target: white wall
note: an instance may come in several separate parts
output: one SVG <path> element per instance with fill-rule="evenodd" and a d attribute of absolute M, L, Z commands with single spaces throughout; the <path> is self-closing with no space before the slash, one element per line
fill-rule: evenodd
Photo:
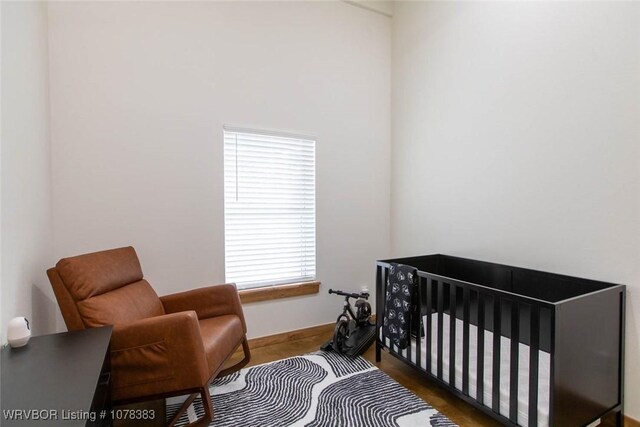
<path fill-rule="evenodd" d="M 2 342 L 6 341 L 6 324 L 12 317 L 23 315 L 30 319 L 34 335 L 55 331 L 55 303 L 45 272 L 52 258 L 50 178 L 50 158 L 47 54 L 47 15 L 46 4 L 39 2 L 2 2 L 2 57 L 2 104 L 1 157 L 2 165 L 1 192 L 2 212 L 1 216 L 2 252 L 2 311 L 1 322 Z"/>
<path fill-rule="evenodd" d="M 392 251 L 395 256 L 443 253 L 628 284 L 626 357 L 626 413 L 640 419 L 640 309 L 640 3 L 503 2 L 485 3 L 399 2 L 394 9 L 392 54 Z"/>
<path fill-rule="evenodd" d="M 326 293 L 329 288 L 359 289 L 362 284 L 374 288 L 374 261 L 389 254 L 390 18 L 341 2 L 176 2 L 122 3 L 98 2 L 74 3 L 56 2 L 49 4 L 49 15 L 54 234 L 55 258 L 129 244 L 136 246 L 146 275 L 160 295 L 224 281 L 222 124 L 317 135 L 317 275 L 323 284 L 319 295 L 246 305 L 245 309 L 251 338 L 334 321 L 343 301 Z"/>
<path fill-rule="evenodd" d="M 362 7 L 371 11 L 385 15 L 391 17 L 393 14 L 394 5 L 394 1 L 378 0 L 341 0 L 358 7 Z"/>

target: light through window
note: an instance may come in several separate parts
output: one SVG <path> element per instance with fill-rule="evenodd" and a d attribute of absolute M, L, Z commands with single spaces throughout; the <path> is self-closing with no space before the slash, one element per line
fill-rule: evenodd
<path fill-rule="evenodd" d="M 315 277 L 315 140 L 307 138 L 267 132 L 241 130 L 224 127 L 225 268 L 226 282 L 236 282 L 239 288 L 246 288 L 311 280 Z"/>

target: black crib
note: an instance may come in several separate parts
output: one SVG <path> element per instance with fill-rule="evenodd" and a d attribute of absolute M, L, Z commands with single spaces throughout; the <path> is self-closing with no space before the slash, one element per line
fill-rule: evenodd
<path fill-rule="evenodd" d="M 377 306 L 376 360 L 380 361 L 383 348 L 398 358 L 505 425 L 569 427 L 589 425 L 606 416 L 615 416 L 616 424 L 622 426 L 623 396 L 625 286 L 444 255 L 429 255 L 414 257 L 377 261 Z M 424 325 L 422 333 L 414 333 L 411 343 L 405 350 L 399 349 L 381 334 L 385 295 L 390 263 L 406 264 L 418 269 L 418 295 L 414 297 L 419 303 Z"/>

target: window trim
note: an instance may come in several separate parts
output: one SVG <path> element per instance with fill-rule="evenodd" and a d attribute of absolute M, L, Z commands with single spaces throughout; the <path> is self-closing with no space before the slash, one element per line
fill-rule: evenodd
<path fill-rule="evenodd" d="M 301 282 L 242 289 L 238 289 L 238 293 L 242 304 L 286 298 L 305 295 L 318 294 L 321 282 L 314 279 L 313 281 Z"/>
<path fill-rule="evenodd" d="M 287 131 L 278 131 L 266 129 L 258 129 L 254 128 L 233 126 L 227 125 L 223 125 L 223 131 L 230 132 L 241 133 L 245 133 L 269 136 L 278 137 L 307 140 L 312 140 L 316 142 L 316 145 L 318 140 L 317 136 L 307 134 L 291 132 Z"/>

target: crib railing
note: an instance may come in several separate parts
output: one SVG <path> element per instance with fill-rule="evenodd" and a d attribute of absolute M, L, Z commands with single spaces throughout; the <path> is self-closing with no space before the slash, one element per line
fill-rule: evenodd
<path fill-rule="evenodd" d="M 384 310 L 384 301 L 390 264 L 378 261 L 376 278 L 378 291 L 377 306 L 377 337 L 376 356 L 379 360 L 381 346 L 387 347 L 389 351 L 398 355 L 407 363 L 425 372 L 433 378 L 451 388 L 462 397 L 480 403 L 506 424 L 518 425 L 518 390 L 523 385 L 519 385 L 520 343 L 529 345 L 528 426 L 538 426 L 539 349 L 550 353 L 553 361 L 553 320 L 556 307 L 551 303 L 502 290 L 419 271 L 416 301 L 420 303 L 420 317 L 426 317 L 424 331 L 408 331 L 410 335 L 415 337 L 415 355 L 412 355 L 412 345 L 403 351 L 391 344 L 387 346 L 380 334 Z M 510 338 L 509 387 L 508 414 L 500 411 L 502 337 Z M 492 391 L 491 408 L 486 405 L 484 397 L 485 334 L 489 330 L 492 334 Z M 469 395 L 470 381 L 470 325 L 477 327 L 475 399 Z M 456 336 L 457 319 L 462 321 L 462 377 L 461 388 L 456 387 L 456 356 L 459 352 Z M 448 333 L 448 381 L 443 377 L 444 335 Z M 435 372 L 432 372 L 432 346 L 435 341 L 437 360 Z M 444 314 L 449 316 L 448 330 L 444 329 Z M 434 340 L 433 315 L 437 316 L 437 326 Z M 425 347 L 426 364 L 422 365 L 422 351 Z M 553 402 L 552 389 L 550 380 L 549 401 Z M 553 379 L 553 362 L 551 363 L 549 376 Z M 410 329 L 415 322 L 407 322 Z"/>

